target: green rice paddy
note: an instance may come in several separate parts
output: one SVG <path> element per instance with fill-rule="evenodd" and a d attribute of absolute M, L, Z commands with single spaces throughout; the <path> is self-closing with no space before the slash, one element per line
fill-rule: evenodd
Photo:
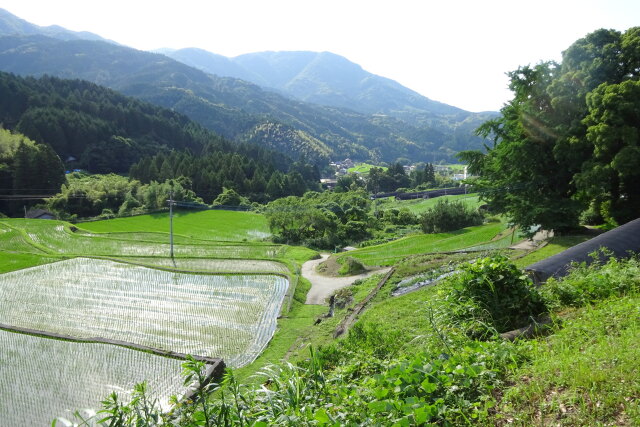
<path fill-rule="evenodd" d="M 241 212 L 220 210 L 194 211 L 178 211 L 174 213 L 173 222 L 173 229 L 176 236 L 183 236 L 190 239 L 224 241 L 260 241 L 271 236 L 266 219 L 263 215 L 250 212 Z M 117 233 L 146 232 L 169 233 L 169 213 L 158 213 L 153 214 L 83 223 L 76 225 L 80 228 L 95 233 Z"/>

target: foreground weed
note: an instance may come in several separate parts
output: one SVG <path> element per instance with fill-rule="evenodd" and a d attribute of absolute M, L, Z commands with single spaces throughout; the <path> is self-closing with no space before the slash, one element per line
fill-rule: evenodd
<path fill-rule="evenodd" d="M 480 258 L 473 263 L 463 264 L 457 273 L 447 278 L 439 291 L 439 297 L 442 298 L 441 310 L 471 338 L 486 339 L 498 333 L 509 331 L 529 324 L 536 317 L 547 311 L 544 301 L 528 277 L 502 256 Z"/>

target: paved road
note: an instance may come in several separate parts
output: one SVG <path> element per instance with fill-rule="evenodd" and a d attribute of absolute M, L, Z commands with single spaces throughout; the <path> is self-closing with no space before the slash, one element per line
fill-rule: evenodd
<path fill-rule="evenodd" d="M 311 282 L 311 288 L 307 295 L 306 304 L 315 305 L 322 305 L 326 304 L 326 299 L 337 290 L 350 285 L 355 281 L 359 279 L 368 277 L 374 274 L 386 273 L 391 268 L 385 268 L 353 276 L 339 277 L 331 277 L 320 274 L 316 271 L 316 267 L 322 262 L 328 258 L 329 254 L 322 254 L 320 259 L 310 260 L 303 264 L 301 271 L 302 276 Z"/>

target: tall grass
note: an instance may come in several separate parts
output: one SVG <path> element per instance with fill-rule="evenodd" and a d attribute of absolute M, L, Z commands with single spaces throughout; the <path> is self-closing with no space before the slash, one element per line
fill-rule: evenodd
<path fill-rule="evenodd" d="M 637 292 L 631 295 L 590 305 L 562 316 L 562 325 L 551 337 L 533 342 L 529 347 L 529 354 L 532 362 L 523 366 L 512 374 L 513 387 L 506 389 L 496 417 L 499 421 L 517 425 L 574 425 L 578 426 L 597 425 L 640 425 L 640 350 L 638 344 L 640 340 L 640 297 Z"/>

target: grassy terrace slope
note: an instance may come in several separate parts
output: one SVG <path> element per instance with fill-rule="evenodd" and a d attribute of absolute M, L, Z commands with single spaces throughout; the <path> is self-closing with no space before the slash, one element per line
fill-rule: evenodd
<path fill-rule="evenodd" d="M 427 234 L 419 234 L 408 236 L 388 243 L 362 248 L 339 255 L 338 260 L 347 256 L 355 258 L 368 265 L 389 266 L 406 257 L 412 255 L 427 253 L 455 251 L 468 248 L 479 249 L 494 249 L 507 246 L 510 242 L 510 235 L 495 241 L 491 241 L 499 234 L 504 231 L 507 226 L 503 223 L 491 223 L 486 225 L 466 228 L 449 233 Z"/>
<path fill-rule="evenodd" d="M 432 208 L 440 201 L 461 201 L 470 207 L 475 209 L 484 203 L 479 201 L 479 197 L 475 194 L 467 194 L 463 195 L 449 195 L 428 199 L 404 200 L 396 200 L 391 197 L 377 200 L 377 201 L 373 203 L 378 203 L 377 208 L 382 210 L 393 209 L 398 209 L 405 208 L 417 215 L 423 213 L 428 209 Z"/>
<path fill-rule="evenodd" d="M 258 241 L 270 236 L 266 218 L 262 215 L 249 212 L 241 212 L 217 210 L 192 212 L 186 211 L 175 211 L 173 224 L 174 234 L 204 240 L 231 241 Z M 77 225 L 81 228 L 95 233 L 140 232 L 169 233 L 168 213 L 158 213 L 154 214 L 83 223 Z"/>

